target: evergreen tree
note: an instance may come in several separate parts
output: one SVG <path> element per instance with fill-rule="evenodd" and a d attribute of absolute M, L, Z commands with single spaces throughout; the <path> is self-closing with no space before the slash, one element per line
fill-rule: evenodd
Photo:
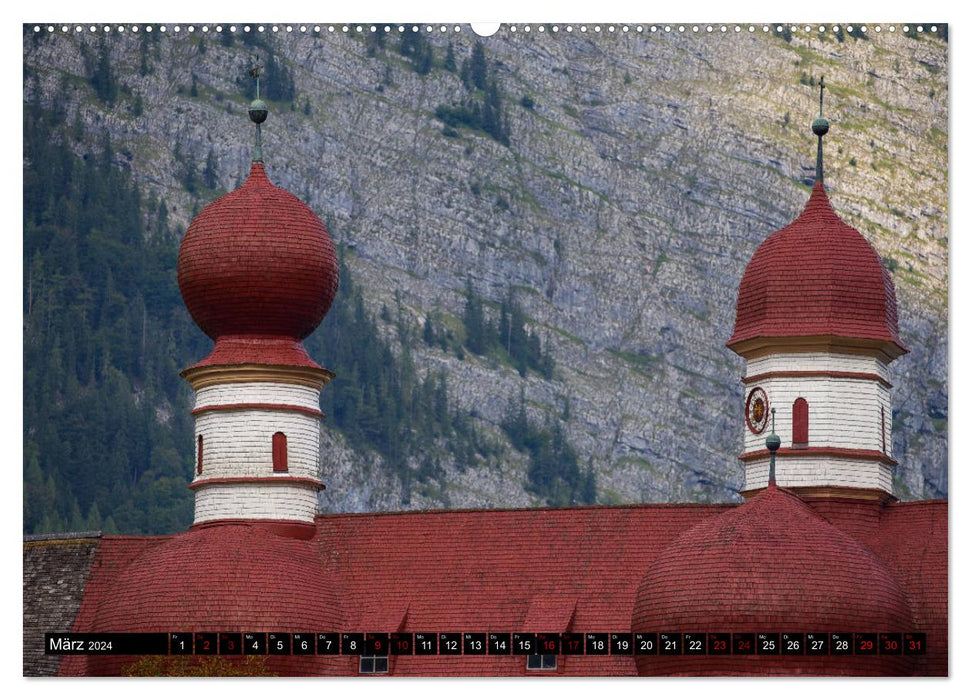
<path fill-rule="evenodd" d="M 148 61 L 149 51 L 149 38 L 148 34 L 144 33 L 141 36 L 139 43 L 139 75 L 143 77 L 149 75 L 149 65 Z"/>
<path fill-rule="evenodd" d="M 454 48 L 451 42 L 449 42 L 447 48 L 446 55 L 442 66 L 448 71 L 454 73 L 456 70 L 456 62 Z"/>
<path fill-rule="evenodd" d="M 109 106 L 113 105 L 117 96 L 118 89 L 116 80 L 113 74 L 107 42 L 102 37 L 99 43 L 99 52 L 96 67 L 91 79 L 91 83 L 98 98 Z"/>
<path fill-rule="evenodd" d="M 205 166 L 203 172 L 203 182 L 206 188 L 212 190 L 216 188 L 217 184 L 216 161 L 213 149 L 210 147 L 206 160 Z"/>
<path fill-rule="evenodd" d="M 481 90 L 485 90 L 487 86 L 488 68 L 484 49 L 482 43 L 477 41 L 473 48 L 470 60 L 469 73 L 469 80 L 472 87 Z"/>
<path fill-rule="evenodd" d="M 501 426 L 515 449 L 528 453 L 529 459 L 527 474 L 527 489 L 540 496 L 550 505 L 557 506 L 594 503 L 596 498 L 596 479 L 591 460 L 587 470 L 581 473 L 575 449 L 569 444 L 560 422 L 556 421 L 541 429 L 530 421 L 526 415 L 524 393 L 521 389 L 518 401 L 511 397 Z"/>
<path fill-rule="evenodd" d="M 487 347 L 487 337 L 486 326 L 481 299 L 474 294 L 471 284 L 471 280 L 467 280 L 466 304 L 463 316 L 463 321 L 466 331 L 466 347 L 471 351 L 477 354 L 485 354 Z"/>

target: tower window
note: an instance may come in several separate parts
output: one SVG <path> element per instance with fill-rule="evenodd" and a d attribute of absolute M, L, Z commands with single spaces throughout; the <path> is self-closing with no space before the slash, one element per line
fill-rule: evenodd
<path fill-rule="evenodd" d="M 809 410 L 807 401 L 800 397 L 794 402 L 792 410 L 792 440 L 794 448 L 804 447 L 808 447 L 809 421 Z"/>
<path fill-rule="evenodd" d="M 287 439 L 285 433 L 278 432 L 273 435 L 272 442 L 272 450 L 273 472 L 288 472 L 287 451 Z"/>
<path fill-rule="evenodd" d="M 360 658 L 359 672 L 362 674 L 379 674 L 388 673 L 389 668 L 387 656 L 362 656 Z"/>
<path fill-rule="evenodd" d="M 541 670 L 548 671 L 557 669 L 557 655 L 532 654 L 527 656 L 526 670 Z"/>
<path fill-rule="evenodd" d="M 197 439 L 197 466 L 196 464 L 197 475 L 201 475 L 203 470 L 203 436 L 199 435 Z"/>

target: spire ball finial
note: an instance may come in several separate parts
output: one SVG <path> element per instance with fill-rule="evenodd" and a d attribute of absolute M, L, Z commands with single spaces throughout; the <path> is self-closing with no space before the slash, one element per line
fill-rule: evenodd
<path fill-rule="evenodd" d="M 248 112 L 250 119 L 257 125 L 262 124 L 266 119 L 268 115 L 268 109 L 266 103 L 261 99 L 256 99 L 251 102 Z"/>
<path fill-rule="evenodd" d="M 765 441 L 767 449 L 774 455 L 781 445 L 781 440 L 775 432 L 775 416 L 776 408 L 771 408 L 772 422 L 772 431 Z"/>
<path fill-rule="evenodd" d="M 248 110 L 249 117 L 256 124 L 255 142 L 253 153 L 253 162 L 263 162 L 261 125 L 266 119 L 268 115 L 268 111 L 267 104 L 260 98 L 259 89 L 259 80 L 262 69 L 258 56 L 254 56 L 254 64 L 248 74 L 256 80 L 256 97 L 251 103 Z"/>
<path fill-rule="evenodd" d="M 822 137 L 829 132 L 829 122 L 823 116 L 823 92 L 825 85 L 822 75 L 819 82 L 820 94 L 819 100 L 820 104 L 820 111 L 819 115 L 812 123 L 812 131 L 818 137 L 817 154 L 815 181 L 818 183 L 823 183 L 823 148 Z"/>
<path fill-rule="evenodd" d="M 254 55 L 254 63 L 248 74 L 256 80 L 256 93 L 255 98 L 251 103 L 248 112 L 252 121 L 257 124 L 262 124 L 266 119 L 268 115 L 268 109 L 266 103 L 260 97 L 260 75 L 262 74 L 263 68 L 259 61 L 259 57 Z"/>
<path fill-rule="evenodd" d="M 812 129 L 813 133 L 820 137 L 825 135 L 829 129 L 829 122 L 823 117 L 823 91 L 825 87 L 823 75 L 819 80 L 820 96 L 819 100 L 820 104 L 819 116 L 812 122 Z"/>
<path fill-rule="evenodd" d="M 768 482 L 768 487 L 775 487 L 776 483 L 776 453 L 781 445 L 781 440 L 775 432 L 775 416 L 776 408 L 771 408 L 772 420 L 772 432 L 766 439 L 765 443 L 770 455 Z"/>

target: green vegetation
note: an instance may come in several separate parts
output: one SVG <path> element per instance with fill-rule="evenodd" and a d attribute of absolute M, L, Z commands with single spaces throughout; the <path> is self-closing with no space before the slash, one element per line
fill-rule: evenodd
<path fill-rule="evenodd" d="M 276 102 L 289 103 L 293 109 L 296 95 L 293 77 L 287 62 L 277 57 L 271 40 L 255 32 L 241 33 L 241 40 L 247 47 L 249 52 L 257 54 L 263 67 L 260 79 L 261 98 Z M 236 77 L 236 85 L 248 101 L 256 98 L 255 80 L 246 75 Z M 232 41 L 230 32 L 223 32 L 224 35 L 229 35 Z"/>
<path fill-rule="evenodd" d="M 191 389 L 178 376 L 179 371 L 206 356 L 210 343 L 185 312 L 175 279 L 178 237 L 169 225 L 166 205 L 152 195 L 145 196 L 116 162 L 111 142 L 105 136 L 97 152 L 81 159 L 65 147 L 69 130 L 62 113 L 31 104 L 24 106 L 24 532 L 31 533 L 101 529 L 110 533 L 163 533 L 184 530 L 192 520 L 192 496 L 187 487 L 192 469 Z M 322 394 L 322 408 L 353 448 L 380 453 L 391 477 L 401 479 L 406 503 L 412 488 L 434 481 L 445 490 L 441 454 L 453 455 L 460 469 L 474 467 L 498 453 L 498 448 L 473 427 L 470 417 L 451 408 L 444 373 L 417 374 L 410 350 L 419 339 L 399 312 L 396 322 L 399 353 L 383 340 L 341 255 L 341 289 L 321 329 L 306 341 L 308 350 L 338 374 Z M 215 179 L 215 158 L 208 158 L 200 180 L 194 175 L 191 182 L 208 187 Z M 536 346 L 526 334 L 527 349 Z"/>
<path fill-rule="evenodd" d="M 454 410 L 449 403 L 446 377 L 440 372 L 419 375 L 412 359 L 412 350 L 419 334 L 405 319 L 399 307 L 394 317 L 389 309 L 382 315 L 394 324 L 401 350 L 396 357 L 389 343 L 381 338 L 376 321 L 366 310 L 361 289 L 354 282 L 340 251 L 340 292 L 320 329 L 305 342 L 310 354 L 321 359 L 338 375 L 322 392 L 322 408 L 354 448 L 360 450 L 372 449 L 382 456 L 390 473 L 401 480 L 406 504 L 413 486 L 435 478 L 444 490 L 444 471 L 437 456 L 441 451 L 454 454 L 459 470 L 478 465 L 498 451 L 473 425 L 468 415 Z"/>
<path fill-rule="evenodd" d="M 110 141 L 105 136 L 99 152 L 80 159 L 67 148 L 63 115 L 33 103 L 24 107 L 24 464 L 24 531 L 31 532 L 102 529 L 108 532 L 169 532 L 182 529 L 191 521 L 192 499 L 186 486 L 191 469 L 192 420 L 189 414 L 189 389 L 177 376 L 189 358 L 205 356 L 206 342 L 183 308 L 175 279 L 177 239 L 168 224 L 166 206 L 152 196 L 145 197 L 115 165 Z"/>
<path fill-rule="evenodd" d="M 97 97 L 108 106 L 113 106 L 118 94 L 118 86 L 117 79 L 113 72 L 107 43 L 104 37 L 100 38 L 97 58 L 93 61 L 87 52 L 85 44 L 81 44 L 82 56 L 92 75 L 90 81 Z M 93 70 L 89 64 L 94 63 Z"/>
<path fill-rule="evenodd" d="M 948 41 L 948 23 L 923 22 L 909 24 L 903 34 L 912 39 L 919 39 L 931 36 L 935 36 L 946 42 Z M 918 32 L 918 27 L 922 27 L 923 32 Z M 931 27 L 936 27 L 936 31 L 931 32 Z"/>
<path fill-rule="evenodd" d="M 433 65 L 434 59 L 432 46 L 425 38 L 421 32 L 413 32 L 409 31 L 402 34 L 399 49 L 400 54 L 408 59 L 414 71 L 420 75 L 425 75 L 429 73 Z"/>
<path fill-rule="evenodd" d="M 586 469 L 581 470 L 576 451 L 567 441 L 560 422 L 554 421 L 542 428 L 532 423 L 526 415 L 524 397 L 522 392 L 518 399 L 512 397 L 502 427 L 514 447 L 529 456 L 527 490 L 542 498 L 550 506 L 584 505 L 596 503 L 596 477 L 591 460 Z"/>
<path fill-rule="evenodd" d="M 463 317 L 466 332 L 465 347 L 473 353 L 506 361 L 517 369 L 521 376 L 526 376 L 528 370 L 532 369 L 548 380 L 553 377 L 554 361 L 551 355 L 548 340 L 544 352 L 538 335 L 527 330 L 525 326 L 526 318 L 517 302 L 510 295 L 501 302 L 498 323 L 492 323 L 485 318 L 482 299 L 474 294 L 469 282 L 466 291 L 467 299 Z"/>
<path fill-rule="evenodd" d="M 509 130 L 508 119 L 503 112 L 502 101 L 495 69 L 490 70 L 481 42 L 476 42 L 470 57 L 463 62 L 460 74 L 462 82 L 466 90 L 466 100 L 448 105 L 438 105 L 434 115 L 450 129 L 467 128 L 484 132 L 503 145 L 509 145 Z"/>

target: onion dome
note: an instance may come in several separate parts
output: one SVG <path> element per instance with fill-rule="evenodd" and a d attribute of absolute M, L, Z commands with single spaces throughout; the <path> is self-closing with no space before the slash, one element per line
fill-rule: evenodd
<path fill-rule="evenodd" d="M 852 341 L 851 345 L 881 349 L 891 360 L 907 352 L 899 337 L 896 297 L 893 281 L 872 245 L 856 230 L 841 220 L 831 206 L 823 184 L 823 137 L 829 130 L 829 123 L 822 115 L 822 80 L 820 80 L 820 115 L 811 124 L 818 141 L 815 183 L 809 200 L 801 214 L 790 224 L 772 234 L 759 246 L 746 269 L 739 288 L 735 326 L 727 345 L 740 354 L 757 345 L 757 339 L 832 338 Z"/>
<path fill-rule="evenodd" d="M 863 544 L 830 524 L 792 493 L 772 486 L 744 504 L 704 521 L 681 535 L 652 562 L 636 594 L 632 631 L 759 633 L 904 632 L 914 627 L 912 612 L 899 584 L 881 560 Z M 855 657 L 857 663 L 847 664 L 838 656 L 661 656 L 636 656 L 640 675 L 785 675 L 906 674 L 912 662 L 907 656 Z"/>
<path fill-rule="evenodd" d="M 822 183 L 817 180 L 807 205 L 795 221 L 769 236 L 759 247 L 747 267 L 740 283 L 734 332 L 727 344 L 732 349 L 756 338 L 782 338 L 825 336 L 873 341 L 893 358 L 907 352 L 899 337 L 896 299 L 893 281 L 873 247 L 860 233 L 841 220 L 832 209 Z"/>
<path fill-rule="evenodd" d="M 249 74 L 256 78 L 256 97 L 247 110 L 256 131 L 250 175 L 241 187 L 209 204 L 190 224 L 181 244 L 178 259 L 178 280 L 183 299 L 195 323 L 217 344 L 210 356 L 196 365 L 261 364 L 290 365 L 318 368 L 300 342 L 317 328 L 332 304 L 338 285 L 338 262 L 326 227 L 308 206 L 292 194 L 272 184 L 264 170 L 261 128 L 268 115 L 267 105 L 259 96 L 260 66 L 256 64 Z"/>
<path fill-rule="evenodd" d="M 342 629 L 341 594 L 332 576 L 322 568 L 318 542 L 283 536 L 256 524 L 222 524 L 196 527 L 147 548 L 116 575 L 100 597 L 92 630 L 110 632 L 322 632 Z M 284 675 L 320 675 L 334 672 L 334 663 L 321 656 L 268 656 L 264 668 L 269 673 Z M 105 657 L 89 660 L 95 673 L 101 675 L 119 674 L 136 659 L 124 657 Z"/>
<path fill-rule="evenodd" d="M 267 177 L 262 163 L 254 161 L 249 177 L 241 187 L 211 203 L 192 221 L 182 241 L 178 259 L 178 280 L 183 299 L 193 319 L 206 334 L 218 342 L 222 338 L 253 336 L 271 336 L 299 341 L 314 331 L 330 308 L 338 287 L 338 267 L 333 245 L 324 225 L 309 207 L 292 194 L 272 184 Z"/>

